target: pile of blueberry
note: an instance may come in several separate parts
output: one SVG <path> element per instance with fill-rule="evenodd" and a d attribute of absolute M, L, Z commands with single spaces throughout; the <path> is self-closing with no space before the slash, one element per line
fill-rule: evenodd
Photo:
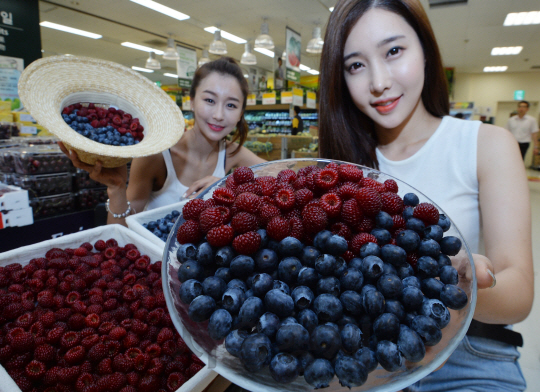
<path fill-rule="evenodd" d="M 78 103 L 64 108 L 62 112 L 62 117 L 67 124 L 75 131 L 81 135 L 99 143 L 116 146 L 130 146 L 139 143 L 144 137 L 144 128 L 140 123 L 138 118 L 133 118 L 130 114 L 118 109 L 111 107 L 106 109 L 89 102 L 88 107 Z"/>
<path fill-rule="evenodd" d="M 265 229 L 256 230 L 261 238 L 259 250 L 250 256 L 239 254 L 229 245 L 217 249 L 205 241 L 198 244 L 184 243 L 177 249 L 177 258 L 181 264 L 177 276 L 182 283 L 179 293 L 180 300 L 189 306 L 188 314 L 192 321 L 204 324 L 210 337 L 219 342 L 223 341 L 228 352 L 239 359 L 247 371 L 256 372 L 267 366 L 272 377 L 279 383 L 291 383 L 301 375 L 314 389 L 327 387 L 336 375 L 342 386 L 355 387 L 365 383 L 369 373 L 379 366 L 388 371 L 404 370 L 406 362 L 417 362 L 423 359 L 427 346 L 434 346 L 442 339 L 442 330 L 450 321 L 449 309 L 463 309 L 468 301 L 466 293 L 458 286 L 459 276 L 449 257 L 458 254 L 462 244 L 458 237 L 442 235 L 449 227 L 449 220 L 442 215 L 440 223 L 425 229 L 422 238 L 414 229 L 406 229 L 398 235 L 394 244 L 389 242 L 383 245 L 368 241 L 361 247 L 359 255 L 347 262 L 341 257 L 348 248 L 346 239 L 327 230 L 319 231 L 310 247 L 290 235 L 279 242 L 269 237 Z M 418 256 L 414 269 L 407 260 L 407 250 L 416 249 Z"/>
<path fill-rule="evenodd" d="M 143 223 L 142 225 L 151 232 L 157 237 L 166 242 L 170 232 L 179 216 L 180 216 L 180 211 L 174 210 L 168 214 L 164 217 L 147 223 Z"/>

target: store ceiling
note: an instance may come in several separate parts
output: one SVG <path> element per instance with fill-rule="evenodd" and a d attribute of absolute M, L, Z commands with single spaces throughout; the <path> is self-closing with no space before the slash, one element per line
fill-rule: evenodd
<path fill-rule="evenodd" d="M 126 41 L 165 50 L 167 37 L 171 35 L 178 44 L 197 49 L 197 57 L 201 56 L 203 46 L 211 43 L 213 35 L 203 30 L 204 26 L 217 26 L 226 31 L 252 42 L 260 33 L 260 27 L 264 17 L 268 18 L 269 28 L 279 54 L 285 48 L 285 26 L 289 27 L 302 35 L 302 63 L 311 68 L 319 69 L 320 56 L 308 54 L 305 49 L 317 22 L 324 29 L 330 13 L 328 8 L 335 5 L 335 0 L 157 0 L 162 4 L 189 15 L 190 19 L 182 22 L 127 0 L 40 0 L 40 20 L 65 25 L 103 35 L 101 39 L 96 40 L 41 27 L 43 56 L 61 54 L 84 55 L 117 62 L 130 67 L 135 66 L 144 67 L 148 53 L 124 47 L 119 44 Z M 445 67 L 455 67 L 457 72 L 469 73 L 482 72 L 484 66 L 507 65 L 509 72 L 540 72 L 540 25 L 503 27 L 503 22 L 508 12 L 540 11 L 538 0 L 469 0 L 467 4 L 429 8 L 428 0 L 421 0 L 428 13 L 441 49 Z M 155 81 L 160 80 L 164 84 L 172 84 L 175 80 L 162 75 L 166 72 L 176 73 L 176 62 L 163 60 L 158 56 L 163 68 L 151 74 L 143 74 Z M 522 52 L 515 56 L 490 56 L 491 49 L 497 46 L 523 46 Z M 244 50 L 244 45 L 225 40 L 230 56 L 239 60 Z M 254 51 L 258 62 L 257 67 L 269 71 L 273 71 L 273 59 Z"/>

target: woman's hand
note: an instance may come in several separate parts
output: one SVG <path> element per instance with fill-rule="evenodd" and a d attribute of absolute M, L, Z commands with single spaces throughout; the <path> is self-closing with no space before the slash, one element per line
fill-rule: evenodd
<path fill-rule="evenodd" d="M 478 289 L 482 289 L 491 288 L 495 286 L 496 282 L 495 274 L 493 265 L 489 259 L 485 256 L 478 254 L 473 254 L 473 260 L 474 260 Z"/>
<path fill-rule="evenodd" d="M 91 179 L 107 186 L 108 187 L 121 187 L 125 189 L 127 178 L 127 164 L 117 168 L 103 168 L 102 163 L 98 160 L 95 165 L 90 165 L 80 161 L 75 151 L 66 149 L 62 142 L 58 142 L 58 144 L 63 153 L 69 157 L 75 167 L 87 171 Z"/>
<path fill-rule="evenodd" d="M 188 189 L 182 197 L 187 198 L 194 198 L 196 197 L 204 190 L 209 186 L 221 179 L 221 178 L 213 176 L 207 176 L 193 183 Z"/>

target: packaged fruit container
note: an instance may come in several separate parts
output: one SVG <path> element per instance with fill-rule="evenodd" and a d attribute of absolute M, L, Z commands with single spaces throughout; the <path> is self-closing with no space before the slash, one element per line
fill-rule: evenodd
<path fill-rule="evenodd" d="M 18 131 L 17 124 L 12 122 L 0 122 L 0 139 L 9 139 L 13 136 L 17 135 Z"/>
<path fill-rule="evenodd" d="M 60 172 L 69 172 L 73 167 L 70 159 L 65 155 L 63 153 L 57 145 L 43 145 L 41 146 L 33 146 L 25 148 L 20 148 L 12 151 L 12 158 L 16 173 L 23 174 L 42 174 Z"/>
<path fill-rule="evenodd" d="M 0 211 L 6 211 L 25 208 L 29 207 L 29 202 L 28 191 L 15 186 L 9 185 L 0 184 Z"/>
<path fill-rule="evenodd" d="M 34 219 L 37 219 L 65 214 L 75 211 L 75 196 L 72 192 L 63 194 L 40 197 L 30 199 L 29 205 L 33 208 Z"/>
<path fill-rule="evenodd" d="M 60 140 L 55 136 L 38 136 L 34 137 L 12 137 L 12 141 L 23 144 L 28 146 L 33 145 L 44 145 L 55 144 Z"/>
<path fill-rule="evenodd" d="M 8 173 L 0 172 L 0 182 L 6 185 L 13 185 L 12 174 Z"/>
<path fill-rule="evenodd" d="M 71 173 L 52 173 L 54 174 L 32 175 L 27 175 L 13 174 L 13 184 L 29 191 L 31 197 L 39 197 L 72 192 L 73 185 Z"/>
<path fill-rule="evenodd" d="M 69 249 L 73 251 L 85 243 L 95 244 L 99 240 L 106 241 L 113 238 L 121 248 L 129 244 L 134 244 L 141 255 L 149 256 L 150 263 L 154 263 L 162 259 L 162 250 L 134 232 L 120 225 L 107 225 L 91 229 L 45 241 L 6 252 L 0 254 L 0 269 L 11 268 L 5 266 L 19 264 L 19 270 L 24 272 L 31 260 L 45 257 L 52 249 Z M 174 392 L 202 392 L 218 375 L 205 365 Z M 0 366 L 0 391 L 23 392 L 6 370 L 8 359 L 2 359 L 2 366 Z M 63 389 L 74 391 L 76 390 L 74 382 L 71 389 Z M 21 287 L 20 283 L 12 286 Z M 4 293 L 5 287 L 0 290 Z"/>
<path fill-rule="evenodd" d="M 167 219 L 165 220 L 171 221 L 178 216 L 174 211 L 181 213 L 183 207 L 188 200 L 183 200 L 183 201 L 166 206 L 130 215 L 126 218 L 126 222 L 129 228 L 153 243 L 162 248 L 164 248 L 167 237 L 171 230 L 171 228 L 167 228 L 167 222 L 163 222 L 165 224 L 160 228 L 159 226 L 162 222 L 157 221 Z M 159 229 L 159 235 L 155 234 L 155 229 Z M 148 224 L 154 222 L 149 229 Z"/>
<path fill-rule="evenodd" d="M 20 147 L 20 144 L 14 143 L 0 143 L 0 171 L 6 173 L 14 173 L 13 154 L 14 150 Z"/>
<path fill-rule="evenodd" d="M 92 188 L 102 187 L 102 184 L 91 179 L 88 172 L 84 170 L 77 168 L 74 174 L 74 184 L 75 190 L 87 189 Z"/>
<path fill-rule="evenodd" d="M 92 209 L 100 203 L 105 203 L 108 197 L 106 187 L 97 188 L 83 189 L 77 192 L 76 201 L 77 199 L 77 208 L 82 209 Z"/>
<path fill-rule="evenodd" d="M 472 256 L 458 229 L 446 214 L 425 195 L 402 181 L 368 167 L 323 159 L 289 159 L 240 168 L 185 205 L 165 245 L 162 275 L 166 300 L 174 325 L 187 342 L 205 353 L 200 358 L 228 380 L 249 391 L 312 391 L 317 388 L 333 391 L 397 391 L 423 378 L 443 364 L 464 337 L 472 319 L 476 303 L 476 277 Z"/>

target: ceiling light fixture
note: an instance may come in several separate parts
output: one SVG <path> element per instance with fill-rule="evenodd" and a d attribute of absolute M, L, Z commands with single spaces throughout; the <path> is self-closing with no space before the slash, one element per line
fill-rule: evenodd
<path fill-rule="evenodd" d="M 305 71 L 307 72 L 314 75 L 319 75 L 319 71 L 312 69 Z"/>
<path fill-rule="evenodd" d="M 334 8 L 335 7 L 329 7 L 329 11 L 332 12 L 333 12 Z"/>
<path fill-rule="evenodd" d="M 245 47 L 245 52 L 242 54 L 240 62 L 241 64 L 250 65 L 255 65 L 257 64 L 257 60 L 255 55 L 251 52 L 251 47 L 250 43 L 246 42 Z"/>
<path fill-rule="evenodd" d="M 267 49 L 259 48 L 255 48 L 254 50 L 269 57 L 273 58 L 275 57 L 275 53 L 272 51 Z"/>
<path fill-rule="evenodd" d="M 170 77 L 173 78 L 177 78 L 178 80 L 178 76 L 177 74 L 165 73 L 164 72 L 164 76 Z"/>
<path fill-rule="evenodd" d="M 53 29 L 70 33 L 90 38 L 94 39 L 98 39 L 102 38 L 102 35 L 97 34 L 78 29 L 77 29 L 62 25 L 46 21 L 40 22 L 40 26 L 47 27 Z"/>
<path fill-rule="evenodd" d="M 238 44 L 245 44 L 247 41 L 244 39 L 227 32 L 223 30 L 221 30 L 221 37 L 228 40 Z M 220 29 L 214 26 L 204 28 L 205 32 L 206 31 L 213 34 L 216 32 L 214 31 L 220 30 Z"/>
<path fill-rule="evenodd" d="M 312 37 L 313 37 L 308 43 L 306 50 L 309 53 L 316 54 L 320 54 L 322 51 L 323 46 L 324 42 L 321 37 L 321 29 L 318 25 L 313 29 L 313 33 Z"/>
<path fill-rule="evenodd" d="M 533 11 L 529 12 L 525 12 L 513 13 L 508 13 L 503 24 L 505 26 L 527 25 L 536 24 L 540 24 L 540 11 Z"/>
<path fill-rule="evenodd" d="M 256 38 L 254 47 L 256 48 L 254 49 L 267 49 L 269 50 L 274 49 L 275 46 L 272 38 L 269 34 L 269 29 L 267 21 L 266 23 L 267 18 L 263 18 L 263 22 L 261 26 L 261 34 Z"/>
<path fill-rule="evenodd" d="M 206 46 L 204 46 L 204 48 L 202 52 L 202 56 L 199 60 L 198 63 L 198 67 L 199 67 L 211 61 L 210 57 L 209 59 L 209 54 L 208 50 Z"/>
<path fill-rule="evenodd" d="M 515 46 L 517 47 L 494 47 L 491 52 L 492 57 L 493 56 L 498 55 L 516 55 L 520 53 L 524 47 L 520 46 Z"/>
<path fill-rule="evenodd" d="M 155 54 L 162 55 L 163 55 L 164 52 L 163 51 L 148 47 L 136 44 L 129 42 L 124 42 L 120 45 L 127 47 L 134 49 L 135 49 L 148 52 L 155 52 Z"/>
<path fill-rule="evenodd" d="M 151 9 L 169 16 L 178 20 L 185 20 L 190 18 L 190 16 L 180 12 L 173 9 L 151 0 L 130 0 L 133 2 Z"/>
<path fill-rule="evenodd" d="M 482 70 L 485 72 L 504 72 L 506 71 L 508 67 L 506 66 L 487 66 Z"/>
<path fill-rule="evenodd" d="M 154 71 L 150 69 L 143 68 L 134 66 L 130 67 L 134 70 L 142 72 L 151 73 L 155 72 Z"/>
<path fill-rule="evenodd" d="M 160 62 L 156 59 L 155 54 L 154 52 L 150 52 L 149 55 L 149 57 L 146 62 L 145 67 L 149 69 L 161 69 L 161 66 Z"/>
<path fill-rule="evenodd" d="M 215 54 L 218 55 L 223 55 L 227 54 L 227 49 L 226 45 L 221 39 L 221 30 L 217 29 L 214 33 L 214 39 L 210 45 L 209 49 L 209 53 Z"/>
<path fill-rule="evenodd" d="M 307 71 L 311 69 L 311 68 L 304 65 L 305 64 L 300 64 L 299 67 L 299 69 L 303 71 Z"/>
<path fill-rule="evenodd" d="M 167 60 L 171 60 L 175 61 L 180 59 L 178 52 L 177 52 L 175 43 L 173 38 L 168 38 L 167 43 L 167 48 L 164 53 L 163 55 L 163 59 Z"/>

